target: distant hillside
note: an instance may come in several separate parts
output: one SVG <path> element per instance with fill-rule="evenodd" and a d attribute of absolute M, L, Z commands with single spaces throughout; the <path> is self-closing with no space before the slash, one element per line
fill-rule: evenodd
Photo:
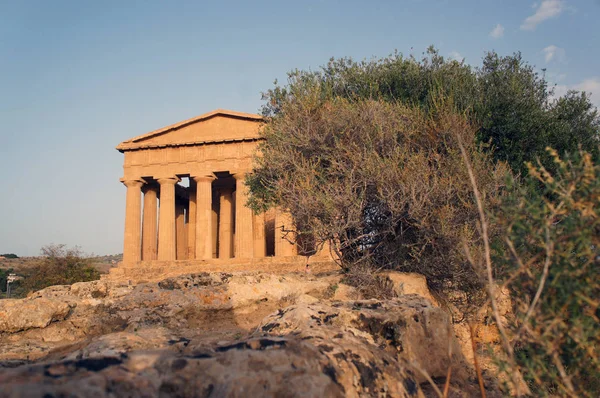
<path fill-rule="evenodd" d="M 115 262 L 116 263 L 122 261 L 123 255 L 122 253 L 118 253 L 120 254 L 106 255 L 96 256 L 92 257 L 92 258 L 94 262 L 109 263 Z"/>
<path fill-rule="evenodd" d="M 27 273 L 28 270 L 39 263 L 42 257 L 38 256 L 30 257 L 7 258 L 4 255 L 5 258 L 0 258 L 0 269 L 12 269 L 14 273 L 20 274 Z M 100 272 L 105 273 L 113 266 L 115 266 L 118 262 L 122 261 L 122 253 L 120 254 L 104 255 L 91 257 L 93 264 Z"/>

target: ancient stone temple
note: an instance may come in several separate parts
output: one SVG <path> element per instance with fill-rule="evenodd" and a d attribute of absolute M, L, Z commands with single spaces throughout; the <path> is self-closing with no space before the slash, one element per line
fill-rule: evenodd
<path fill-rule="evenodd" d="M 285 212 L 274 210 L 261 214 L 255 214 L 247 207 L 248 189 L 244 182 L 246 174 L 252 170 L 252 158 L 260 140 L 259 133 L 262 123 L 262 116 L 225 110 L 217 110 L 122 142 L 116 148 L 125 155 L 122 182 L 127 187 L 123 261 L 118 270 L 112 270 L 111 275 L 120 272 L 131 276 L 197 270 L 269 269 L 275 267 L 295 267 L 307 260 L 300 255 L 289 231 L 293 229 L 291 217 Z M 331 265 L 329 250 L 323 250 L 310 260 L 318 265 L 322 260 Z"/>

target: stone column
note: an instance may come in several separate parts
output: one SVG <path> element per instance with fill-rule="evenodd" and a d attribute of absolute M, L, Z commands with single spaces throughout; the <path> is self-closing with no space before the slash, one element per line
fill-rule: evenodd
<path fill-rule="evenodd" d="M 288 213 L 277 209 L 275 217 L 275 256 L 279 257 L 294 256 L 296 253 L 295 244 L 290 242 L 294 242 L 295 234 L 289 231 L 293 228 L 292 216 Z"/>
<path fill-rule="evenodd" d="M 143 220 L 142 229 L 142 259 L 145 261 L 157 260 L 157 195 L 158 193 L 156 185 L 145 185 L 143 189 L 144 195 Z"/>
<path fill-rule="evenodd" d="M 179 201 L 176 201 L 175 213 L 176 223 L 176 254 L 177 260 L 182 260 L 186 258 L 187 246 L 187 238 L 185 234 L 185 205 Z"/>
<path fill-rule="evenodd" d="M 219 241 L 218 245 L 219 249 L 219 258 L 229 258 L 233 257 L 232 226 L 232 189 L 226 188 L 222 188 L 220 191 L 220 203 L 219 226 Z"/>
<path fill-rule="evenodd" d="M 195 249 L 196 259 L 210 259 L 213 257 L 212 252 L 213 228 L 212 221 L 212 183 L 215 177 L 211 175 L 195 176 L 193 178 L 196 183 L 196 193 L 195 197 L 196 201 L 195 242 Z"/>
<path fill-rule="evenodd" d="M 256 258 L 261 258 L 266 256 L 266 247 L 265 224 L 265 213 L 261 213 L 257 215 L 255 213 L 253 216 L 253 224 L 254 256 Z"/>
<path fill-rule="evenodd" d="M 144 183 L 142 180 L 126 180 L 122 181 L 127 188 L 126 201 L 126 207 L 124 239 L 123 263 L 128 264 L 136 263 L 141 260 L 141 188 Z"/>
<path fill-rule="evenodd" d="M 194 179 L 190 178 L 189 200 L 187 222 L 187 236 L 188 240 L 187 245 L 187 259 L 195 259 L 196 257 L 196 200 L 197 185 Z"/>
<path fill-rule="evenodd" d="M 219 217 L 220 195 L 218 192 L 214 192 L 213 198 L 212 215 L 212 232 L 213 230 L 212 239 L 212 258 L 218 258 L 218 248 L 219 226 Z"/>
<path fill-rule="evenodd" d="M 253 228 L 253 214 L 251 209 L 246 206 L 248 199 L 248 188 L 245 183 L 246 173 L 235 173 L 234 177 L 236 181 L 236 208 L 235 221 L 236 229 L 235 233 L 236 239 L 236 249 L 235 258 L 252 258 L 254 249 Z"/>
<path fill-rule="evenodd" d="M 176 242 L 175 219 L 175 185 L 178 181 L 177 177 L 158 178 L 160 186 L 159 228 L 158 251 L 158 260 L 176 260 Z"/>

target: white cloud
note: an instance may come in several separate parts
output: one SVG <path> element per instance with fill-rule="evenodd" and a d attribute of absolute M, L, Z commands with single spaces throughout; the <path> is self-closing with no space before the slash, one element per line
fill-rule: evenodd
<path fill-rule="evenodd" d="M 534 14 L 526 18 L 520 27 L 523 30 L 534 30 L 538 24 L 546 20 L 551 18 L 556 17 L 562 13 L 565 9 L 565 5 L 563 0 L 543 0 L 535 9 Z"/>
<path fill-rule="evenodd" d="M 553 99 L 557 99 L 565 95 L 569 89 L 569 86 L 565 85 L 556 85 L 555 87 L 554 85 L 554 90 Z"/>
<path fill-rule="evenodd" d="M 587 79 L 578 84 L 574 85 L 573 89 L 580 91 L 584 91 L 590 94 L 592 102 L 597 106 L 600 107 L 600 78 L 596 77 Z"/>
<path fill-rule="evenodd" d="M 547 80 L 555 82 L 563 81 L 566 77 L 567 76 L 565 73 L 561 73 L 549 71 L 547 71 L 545 76 L 547 79 Z"/>
<path fill-rule="evenodd" d="M 456 51 L 451 51 L 449 54 L 449 58 L 460 62 L 461 61 L 465 58 L 458 52 Z"/>
<path fill-rule="evenodd" d="M 566 56 L 565 50 L 562 48 L 558 47 L 554 45 L 550 45 L 543 49 L 542 51 L 544 54 L 545 59 L 546 63 L 553 61 L 563 62 L 565 60 Z"/>
<path fill-rule="evenodd" d="M 494 28 L 490 33 L 489 35 L 494 38 L 497 39 L 503 37 L 504 33 L 504 28 L 501 24 L 497 24 Z"/>
<path fill-rule="evenodd" d="M 600 109 L 600 77 L 594 77 L 592 78 L 586 79 L 579 83 L 571 85 L 559 85 L 555 86 L 554 98 L 557 98 L 567 93 L 568 90 L 585 91 L 590 97 L 592 103 Z"/>

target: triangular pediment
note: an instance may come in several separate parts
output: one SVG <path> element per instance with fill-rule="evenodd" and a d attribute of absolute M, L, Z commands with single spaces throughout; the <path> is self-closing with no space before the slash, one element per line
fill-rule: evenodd
<path fill-rule="evenodd" d="M 151 132 L 124 141 L 115 148 L 122 152 L 130 150 L 149 148 L 157 148 L 171 146 L 190 145 L 215 142 L 225 142 L 259 138 L 259 130 L 262 124 L 263 118 L 259 115 L 219 109 Z"/>

